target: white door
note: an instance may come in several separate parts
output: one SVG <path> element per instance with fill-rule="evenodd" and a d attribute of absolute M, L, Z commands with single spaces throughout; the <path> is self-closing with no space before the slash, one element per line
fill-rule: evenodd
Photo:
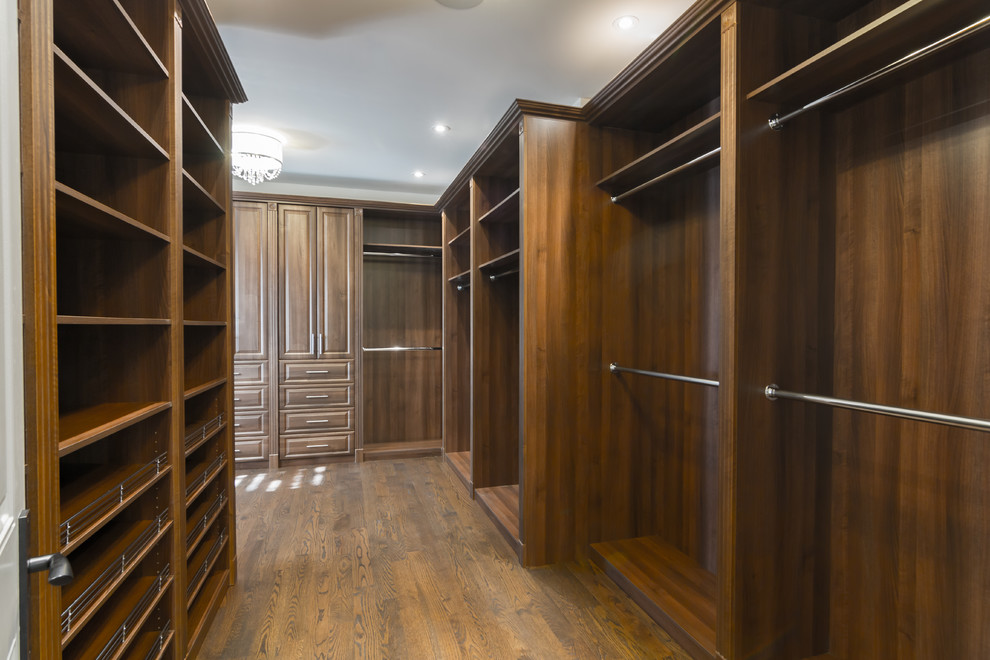
<path fill-rule="evenodd" d="M 23 366 L 21 314 L 21 246 L 20 167 L 18 115 L 18 61 L 17 2 L 2 0 L 0 12 L 0 595 L 0 660 L 14 660 L 20 656 L 18 607 L 19 569 L 24 558 L 19 557 L 18 527 L 17 518 L 24 505 L 23 386 Z"/>

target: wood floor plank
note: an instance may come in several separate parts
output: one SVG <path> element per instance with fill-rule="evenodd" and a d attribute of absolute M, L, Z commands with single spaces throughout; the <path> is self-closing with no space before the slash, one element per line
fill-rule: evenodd
<path fill-rule="evenodd" d="M 238 527 L 239 581 L 229 592 L 201 651 L 200 658 L 231 660 L 258 658 L 478 658 L 639 658 L 685 660 L 688 656 L 600 570 L 587 561 L 531 570 L 521 568 L 513 550 L 441 456 L 238 473 L 236 499 Z"/>

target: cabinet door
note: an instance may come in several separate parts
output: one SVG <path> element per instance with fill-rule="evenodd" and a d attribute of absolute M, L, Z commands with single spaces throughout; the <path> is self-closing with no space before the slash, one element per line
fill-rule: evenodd
<path fill-rule="evenodd" d="M 279 205 L 278 235 L 279 355 L 279 359 L 304 359 L 316 357 L 317 310 L 318 290 L 317 278 L 318 266 L 316 231 L 317 227 L 317 212 L 315 207 Z"/>
<path fill-rule="evenodd" d="M 233 240 L 234 274 L 234 359 L 259 361 L 268 359 L 268 324 L 269 304 L 268 277 L 268 212 L 266 203 L 235 202 L 234 207 Z"/>
<path fill-rule="evenodd" d="M 329 359 L 354 357 L 353 332 L 355 325 L 355 216 L 354 209 L 320 208 L 319 212 L 318 239 L 320 245 L 318 347 L 318 357 Z"/>

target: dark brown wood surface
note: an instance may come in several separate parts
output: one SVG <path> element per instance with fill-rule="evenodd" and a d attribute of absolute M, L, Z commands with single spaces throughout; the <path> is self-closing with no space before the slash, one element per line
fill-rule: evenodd
<path fill-rule="evenodd" d="M 470 209 L 460 208 L 454 201 L 450 207 L 443 210 L 444 243 L 443 304 L 443 388 L 443 429 L 444 451 L 449 454 L 468 452 L 468 471 L 466 475 L 467 482 L 471 483 L 470 462 L 471 440 L 471 337 L 472 289 L 458 290 L 456 283 L 450 283 L 449 278 L 470 269 L 471 263 L 471 244 Z M 449 242 L 458 236 L 463 236 L 455 246 Z"/>
<path fill-rule="evenodd" d="M 440 258 L 404 257 L 377 257 L 365 256 L 363 264 L 363 348 L 412 347 L 442 347 L 442 266 Z"/>
<path fill-rule="evenodd" d="M 278 224 L 278 275 L 277 298 L 279 309 L 278 333 L 279 339 L 279 360 L 317 358 L 316 338 L 319 300 L 317 286 L 319 262 L 316 237 L 317 208 L 309 206 L 280 206 Z"/>
<path fill-rule="evenodd" d="M 424 351 L 382 352 L 365 353 L 363 363 L 363 385 L 364 447 L 380 443 L 395 443 L 439 440 L 442 436 L 442 351 Z"/>
<path fill-rule="evenodd" d="M 234 359 L 243 360 L 263 361 L 269 358 L 269 332 L 268 321 L 271 302 L 269 296 L 269 246 L 268 241 L 269 229 L 267 205 L 258 203 L 235 203 L 232 221 L 234 238 L 233 251 Z"/>
<path fill-rule="evenodd" d="M 296 657 L 508 658 L 650 658 L 682 660 L 688 657 L 598 569 L 588 563 L 570 563 L 534 571 L 523 569 L 499 534 L 440 458 L 326 465 L 325 469 L 303 468 L 269 472 L 248 471 L 239 475 L 238 496 L 241 579 L 229 594 L 200 653 L 200 658 Z"/>
<path fill-rule="evenodd" d="M 353 209 L 337 209 L 319 208 L 316 238 L 318 245 L 318 268 L 317 272 L 318 292 L 318 321 L 314 329 L 318 335 L 317 357 L 323 359 L 336 359 L 355 356 L 356 304 L 356 262 L 355 258 L 356 242 L 355 215 Z"/>

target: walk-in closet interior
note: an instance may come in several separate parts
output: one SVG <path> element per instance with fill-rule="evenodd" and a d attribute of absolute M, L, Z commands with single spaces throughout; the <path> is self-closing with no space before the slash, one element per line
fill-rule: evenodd
<path fill-rule="evenodd" d="M 235 506 L 235 475 L 367 461 L 433 460 L 519 559 L 511 571 L 582 563 L 605 575 L 693 658 L 730 660 L 990 658 L 990 225 L 990 5 L 981 0 L 699 0 L 597 94 L 579 107 L 516 99 L 433 205 L 232 190 L 230 174 L 231 106 L 247 99 L 204 0 L 20 0 L 26 453 L 31 556 L 60 552 L 71 561 L 76 579 L 62 587 L 32 575 L 30 649 L 41 658 L 195 658 L 238 572 Z"/>

